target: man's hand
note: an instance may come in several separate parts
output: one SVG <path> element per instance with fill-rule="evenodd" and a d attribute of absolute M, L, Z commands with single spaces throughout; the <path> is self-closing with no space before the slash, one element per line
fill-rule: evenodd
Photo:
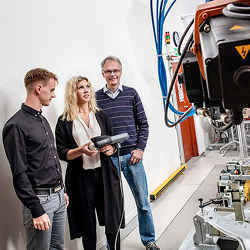
<path fill-rule="evenodd" d="M 33 222 L 35 229 L 45 231 L 45 230 L 49 230 L 49 228 L 51 225 L 50 219 L 49 218 L 47 214 L 46 213 L 42 215 L 40 217 L 34 218 L 33 217 Z"/>
<path fill-rule="evenodd" d="M 131 164 L 134 165 L 138 163 L 142 160 L 143 154 L 144 152 L 143 151 L 139 149 L 136 149 L 132 151 L 132 155 L 130 161 Z"/>
<path fill-rule="evenodd" d="M 66 203 L 66 209 L 68 207 L 69 203 L 69 197 L 66 192 L 65 194 L 64 192 Z"/>
<path fill-rule="evenodd" d="M 110 145 L 107 145 L 103 147 L 100 149 L 100 152 L 103 152 L 106 156 L 110 156 L 114 154 L 115 150 L 115 148 L 114 147 Z"/>

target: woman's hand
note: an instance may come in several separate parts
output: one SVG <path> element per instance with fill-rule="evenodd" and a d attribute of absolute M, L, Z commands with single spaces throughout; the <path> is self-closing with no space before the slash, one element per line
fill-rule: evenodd
<path fill-rule="evenodd" d="M 115 148 L 114 147 L 110 145 L 107 145 L 103 147 L 100 149 L 100 152 L 104 153 L 106 156 L 110 156 L 114 154 L 115 152 Z"/>
<path fill-rule="evenodd" d="M 72 160 L 77 159 L 75 158 L 82 156 L 80 155 L 85 154 L 91 157 L 96 155 L 99 152 L 94 148 L 89 148 L 89 145 L 94 144 L 91 142 L 89 142 L 85 144 L 84 145 L 68 151 L 66 157 L 67 160 Z"/>
<path fill-rule="evenodd" d="M 69 197 L 66 192 L 65 194 L 64 192 L 66 204 L 66 209 L 68 207 L 69 203 Z"/>
<path fill-rule="evenodd" d="M 98 152 L 99 151 L 95 149 L 93 150 L 90 149 L 89 146 L 91 143 L 92 142 L 88 142 L 88 143 L 82 146 L 81 145 L 81 149 L 82 153 L 87 154 L 85 155 L 91 156 L 91 157 L 96 155 Z"/>

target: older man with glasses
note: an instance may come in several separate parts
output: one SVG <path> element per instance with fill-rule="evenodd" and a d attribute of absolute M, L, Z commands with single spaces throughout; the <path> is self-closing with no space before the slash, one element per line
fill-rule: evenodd
<path fill-rule="evenodd" d="M 146 249 L 147 250 L 157 250 L 161 249 L 155 244 L 155 233 L 152 215 L 148 195 L 147 180 L 142 161 L 143 154 L 145 149 L 148 137 L 148 124 L 142 103 L 138 94 L 135 89 L 124 85 L 119 84 L 122 73 L 122 64 L 118 57 L 110 56 L 104 59 L 101 64 L 103 77 L 106 81 L 106 86 L 96 92 L 97 105 L 104 110 L 112 119 L 112 124 L 114 135 L 122 133 L 128 133 L 130 137 L 128 140 L 122 143 L 120 152 L 121 158 L 121 169 L 129 185 L 134 197 L 138 211 L 139 229 L 141 240 Z M 116 167 L 118 167 L 118 157 L 111 157 Z"/>

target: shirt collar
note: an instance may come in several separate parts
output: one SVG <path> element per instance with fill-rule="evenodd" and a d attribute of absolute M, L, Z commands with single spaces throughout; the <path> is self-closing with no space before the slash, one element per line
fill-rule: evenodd
<path fill-rule="evenodd" d="M 103 88 L 103 91 L 104 93 L 109 92 L 113 93 L 109 88 L 108 90 L 107 86 L 106 84 Z M 117 90 L 114 92 L 121 90 L 119 91 L 123 91 L 123 89 L 122 84 L 119 84 L 119 86 Z"/>
<path fill-rule="evenodd" d="M 42 114 L 42 110 L 38 111 L 29 106 L 28 106 L 23 103 L 21 107 L 21 109 L 35 116 L 38 116 Z"/>

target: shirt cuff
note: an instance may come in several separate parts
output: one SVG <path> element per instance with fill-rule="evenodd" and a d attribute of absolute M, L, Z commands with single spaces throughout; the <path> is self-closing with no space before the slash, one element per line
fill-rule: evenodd
<path fill-rule="evenodd" d="M 136 145 L 136 149 L 143 151 L 144 151 L 145 147 L 146 147 L 145 144 L 139 143 Z"/>
<path fill-rule="evenodd" d="M 34 218 L 40 217 L 42 215 L 46 213 L 40 203 L 37 203 L 35 204 L 31 207 L 30 208 L 33 219 Z"/>
<path fill-rule="evenodd" d="M 139 148 L 136 148 L 136 150 L 140 150 L 140 151 L 144 152 L 144 150 Z"/>

